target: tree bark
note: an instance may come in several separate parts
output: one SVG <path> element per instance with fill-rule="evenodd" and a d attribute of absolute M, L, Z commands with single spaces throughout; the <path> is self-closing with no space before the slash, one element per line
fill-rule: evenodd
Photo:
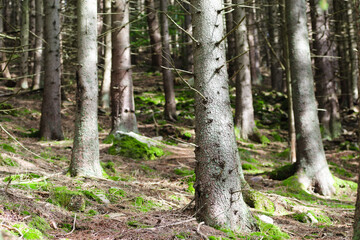
<path fill-rule="evenodd" d="M 311 66 L 310 51 L 308 36 L 306 9 L 306 0 L 286 0 L 286 11 L 289 41 L 291 77 L 292 79 L 295 124 L 297 136 L 297 171 L 298 181 L 302 184 L 305 189 L 310 190 L 314 187 L 314 191 L 327 196 L 333 194 L 335 190 L 333 185 L 334 181 L 328 167 L 325 156 L 320 130 L 313 84 L 314 84 Z"/>
<path fill-rule="evenodd" d="M 253 133 L 255 125 L 253 103 L 252 94 L 251 77 L 249 57 L 249 49 L 247 37 L 247 30 L 245 20 L 240 25 L 235 31 L 236 47 L 236 52 L 235 56 L 243 55 L 237 58 L 236 63 L 239 72 L 237 73 L 236 80 L 236 97 L 235 120 L 235 128 L 236 136 L 243 139 L 248 139 Z M 236 7 L 234 11 L 234 25 L 236 26 L 245 15 L 245 9 L 241 7 Z M 244 0 L 233 0 L 234 5 L 244 5 Z"/>
<path fill-rule="evenodd" d="M 1 69 L 0 70 L 1 73 L 4 78 L 11 78 L 11 75 L 9 70 L 9 66 L 7 62 L 6 54 L 0 52 Z M 4 33 L 4 19 L 6 19 L 6 14 L 4 6 L 4 1 L 2 0 L 0 0 L 0 15 L 1 13 L 0 22 L 0 32 L 3 33 Z M 3 38 L 0 38 L 0 49 L 4 47 L 4 43 Z"/>
<path fill-rule="evenodd" d="M 102 177 L 102 170 L 100 165 L 99 156 L 98 122 L 97 123 L 98 90 L 97 67 L 97 7 L 97 0 L 77 0 L 77 26 L 78 60 L 79 68 L 77 72 L 77 83 L 76 98 L 77 104 L 75 124 L 75 134 L 70 169 L 71 176 L 89 176 Z"/>
<path fill-rule="evenodd" d="M 222 1 L 192 0 L 193 12 L 192 17 L 194 36 L 198 43 L 194 45 L 194 59 L 195 87 L 201 94 L 196 94 L 195 99 L 196 134 L 196 165 L 195 204 L 198 221 L 204 221 L 206 225 L 228 228 L 235 231 L 248 232 L 254 229 L 255 224 L 250 212 L 242 197 L 241 166 L 235 139 L 230 103 L 226 64 L 225 47 L 224 42 L 218 42 L 223 38 Z"/>
<path fill-rule="evenodd" d="M 33 90 L 38 90 L 41 86 L 41 73 L 43 66 L 43 38 L 43 34 L 44 22 L 43 17 L 44 11 L 43 0 L 36 0 L 35 5 L 36 3 L 36 30 L 35 35 L 36 33 L 35 47 L 36 49 L 35 54 L 34 75 L 33 86 Z"/>
<path fill-rule="evenodd" d="M 173 62 L 172 57 L 171 59 L 170 45 L 169 26 L 168 21 L 168 17 L 166 16 L 168 4 L 167 1 L 169 0 L 160 0 L 160 10 L 162 11 L 161 16 L 161 30 L 162 40 L 163 60 L 162 64 L 164 68 L 162 69 L 163 77 L 163 82 L 165 97 L 165 108 L 164 112 L 165 118 L 171 121 L 175 121 L 177 117 L 176 114 L 176 104 L 175 100 L 174 81 L 174 77 L 171 69 L 169 68 L 174 67 L 169 63 Z"/>
<path fill-rule="evenodd" d="M 60 73 L 61 75 L 60 60 L 60 18 L 59 14 L 60 10 L 60 0 L 45 0 L 45 40 L 47 44 L 45 49 L 45 75 L 44 90 L 41 115 L 40 128 L 40 137 L 45 140 L 61 140 L 64 138 L 62 130 L 61 119 L 61 96 L 60 92 L 61 82 Z"/>
<path fill-rule="evenodd" d="M 105 16 L 103 17 L 104 21 L 105 33 L 105 49 L 104 70 L 103 79 L 101 89 L 101 104 L 102 108 L 106 109 L 110 108 L 110 92 L 111 80 L 112 58 L 112 43 L 111 22 L 111 0 L 104 0 L 104 4 Z"/>
<path fill-rule="evenodd" d="M 20 70 L 21 78 L 19 82 L 18 83 L 18 87 L 25 89 L 29 88 L 28 79 L 28 59 L 29 51 L 28 53 L 29 45 L 29 0 L 22 0 L 21 7 L 21 46 L 23 51 L 21 54 Z"/>
<path fill-rule="evenodd" d="M 225 7 L 227 7 L 227 12 L 225 16 L 226 24 L 226 32 L 230 32 L 234 28 L 233 11 L 230 11 L 234 8 L 229 6 L 233 5 L 232 4 L 232 0 L 225 0 L 224 3 L 225 3 Z M 235 56 L 235 35 L 233 31 L 227 38 L 227 50 L 226 52 L 227 60 L 232 60 Z M 237 70 L 236 60 L 235 62 L 234 60 L 229 62 L 228 68 L 228 72 L 229 80 L 232 81 L 232 77 Z M 234 85 L 234 83 L 230 81 L 230 84 Z"/>
<path fill-rule="evenodd" d="M 161 42 L 161 38 L 160 27 L 156 9 L 155 6 L 154 0 L 145 0 L 147 19 L 149 36 L 150 38 L 151 49 L 152 59 L 152 66 L 156 69 L 160 69 L 162 63 Z"/>
<path fill-rule="evenodd" d="M 138 132 L 137 123 L 135 113 L 135 108 L 133 92 L 133 88 L 131 64 L 130 39 L 129 16 L 129 2 L 124 0 L 113 1 L 112 10 L 112 25 L 113 29 L 117 29 L 112 33 L 112 67 L 111 86 L 112 120 L 112 134 L 117 131 L 130 132 Z"/>
<path fill-rule="evenodd" d="M 247 24 L 249 48 L 250 67 L 252 82 L 252 84 L 261 84 L 260 62 L 258 43 L 258 33 L 256 25 L 256 8 L 255 0 L 252 0 L 251 3 L 252 8 L 250 8 L 246 11 L 248 11 Z"/>
<path fill-rule="evenodd" d="M 188 71 L 193 72 L 193 50 L 192 41 L 188 34 L 184 33 L 183 34 L 184 38 L 183 55 L 182 60 L 183 58 L 183 65 L 184 69 Z M 185 9 L 184 24 L 184 28 L 189 34 L 193 34 L 192 33 L 191 14 L 191 12 L 190 14 L 191 8 L 189 4 L 185 2 L 182 3 L 184 9 Z"/>

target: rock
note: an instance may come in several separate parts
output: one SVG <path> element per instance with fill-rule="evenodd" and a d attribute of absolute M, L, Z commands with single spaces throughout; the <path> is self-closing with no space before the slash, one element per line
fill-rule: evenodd
<path fill-rule="evenodd" d="M 266 223 L 270 224 L 274 224 L 274 220 L 272 218 L 265 215 L 260 215 L 259 218 L 260 220 Z"/>

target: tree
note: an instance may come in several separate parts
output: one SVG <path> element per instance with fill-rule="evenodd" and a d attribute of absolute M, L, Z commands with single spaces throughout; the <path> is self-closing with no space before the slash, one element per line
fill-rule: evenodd
<path fill-rule="evenodd" d="M 138 132 L 135 112 L 135 108 L 133 92 L 133 88 L 131 64 L 129 20 L 129 2 L 124 0 L 113 1 L 112 10 L 112 26 L 115 30 L 112 34 L 112 67 L 111 86 L 112 130 L 112 134 L 117 131 L 130 132 Z"/>
<path fill-rule="evenodd" d="M 77 9 L 78 27 L 77 31 L 78 55 L 77 87 L 76 94 L 76 99 L 77 103 L 75 125 L 75 132 L 70 169 L 71 176 L 89 176 L 102 177 L 102 170 L 100 165 L 99 156 L 98 121 L 97 120 L 98 91 L 97 68 L 97 7 L 97 0 L 77 0 Z"/>
<path fill-rule="evenodd" d="M 161 18 L 161 29 L 163 61 L 162 62 L 163 67 L 162 71 L 163 77 L 163 82 L 165 97 L 165 107 L 164 114 L 166 119 L 173 121 L 175 121 L 177 117 L 176 114 L 176 104 L 175 100 L 174 81 L 174 77 L 171 68 L 172 67 L 170 63 L 173 62 L 171 57 L 170 46 L 169 26 L 168 22 L 167 11 L 168 5 L 167 0 L 160 0 Z"/>
<path fill-rule="evenodd" d="M 232 0 L 225 0 L 224 3 L 227 8 L 227 12 L 225 16 L 226 24 L 226 31 L 231 34 L 227 37 L 227 50 L 226 52 L 227 56 L 227 60 L 232 60 L 235 56 L 235 36 L 234 32 L 230 32 L 233 30 L 234 26 L 232 6 Z M 231 81 L 232 79 L 233 75 L 236 71 L 236 60 L 235 62 L 234 60 L 229 62 L 228 71 L 228 75 L 230 79 Z M 232 84 L 231 82 L 229 83 Z"/>
<path fill-rule="evenodd" d="M 314 84 L 311 66 L 310 51 L 307 28 L 306 5 L 306 0 L 286 0 L 286 10 L 288 37 L 290 56 L 290 65 L 293 93 L 294 112 L 295 120 L 295 125 L 297 136 L 297 152 L 296 173 L 299 182 L 303 185 L 305 189 L 315 188 L 315 192 L 325 195 L 331 195 L 335 190 L 333 186 L 334 182 L 327 163 L 320 132 L 318 116 L 313 84 Z"/>
<path fill-rule="evenodd" d="M 161 46 L 161 38 L 160 27 L 156 9 L 155 6 L 154 0 L 145 0 L 147 18 L 149 37 L 150 37 L 152 64 L 153 67 L 160 69 L 162 61 Z"/>
<path fill-rule="evenodd" d="M 36 0 L 35 4 L 36 8 L 36 30 L 35 35 L 36 33 L 35 46 L 36 49 L 34 57 L 35 59 L 34 68 L 34 72 L 33 89 L 35 90 L 40 88 L 41 82 L 41 73 L 43 65 L 43 49 L 42 51 L 43 45 L 43 33 L 44 23 L 43 19 L 44 7 L 43 0 Z"/>
<path fill-rule="evenodd" d="M 329 14 L 321 9 L 319 5 L 319 0 L 311 0 L 310 2 L 312 9 L 311 14 L 312 18 L 313 40 L 314 38 L 313 47 L 314 52 L 317 56 L 315 59 L 315 71 L 316 91 L 316 95 L 318 102 L 318 107 L 322 109 L 319 113 L 319 120 L 323 130 L 322 134 L 323 138 L 331 139 L 339 137 L 341 134 L 341 126 L 339 109 L 339 105 L 336 93 L 335 83 L 335 72 L 333 68 L 333 55 L 334 57 L 329 22 Z"/>
<path fill-rule="evenodd" d="M 22 0 L 21 7 L 21 45 L 22 49 L 20 66 L 21 78 L 18 84 L 19 87 L 23 89 L 27 89 L 29 87 L 28 84 L 28 57 L 29 51 L 28 53 L 29 45 L 29 0 Z"/>
<path fill-rule="evenodd" d="M 235 31 L 236 47 L 236 51 L 235 56 L 237 56 L 236 63 L 238 68 L 236 78 L 236 98 L 235 119 L 235 123 L 236 135 L 242 139 L 246 139 L 253 134 L 254 129 L 255 125 L 254 116 L 253 101 L 252 97 L 251 74 L 250 70 L 249 49 L 247 37 L 247 32 L 246 23 L 244 20 L 240 25 Z M 245 16 L 245 9 L 238 5 L 244 5 L 244 0 L 233 0 L 233 2 L 236 6 L 234 12 L 234 21 L 236 27 Z"/>
<path fill-rule="evenodd" d="M 110 89 L 111 83 L 112 53 L 112 44 L 111 23 L 111 0 L 104 0 L 104 5 L 105 15 L 103 19 L 104 19 L 105 35 L 105 42 L 104 40 L 105 46 L 104 68 L 104 70 L 103 79 L 101 89 L 101 104 L 104 109 L 106 109 L 110 108 Z"/>
<path fill-rule="evenodd" d="M 182 31 L 183 37 L 183 53 L 182 60 L 183 64 L 182 64 L 184 69 L 191 72 L 193 71 L 193 54 L 192 41 L 189 35 L 183 32 Z M 183 21 L 185 31 L 189 33 L 190 34 L 192 34 L 191 15 L 190 11 L 190 6 L 188 3 L 184 2 L 182 4 L 184 11 L 185 16 L 184 17 L 184 23 Z"/>
<path fill-rule="evenodd" d="M 0 71 L 4 78 L 11 78 L 11 75 L 9 70 L 5 53 L 0 53 L 1 68 Z M 3 0 L 0 0 L 0 15 L 1 13 L 0 22 L 0 33 L 4 33 L 4 28 L 5 10 Z M 3 38 L 0 38 L 0 49 L 4 47 L 4 43 Z"/>
<path fill-rule="evenodd" d="M 195 203 L 198 221 L 204 221 L 207 225 L 224 227 L 237 231 L 247 232 L 252 230 L 254 226 L 254 221 L 249 210 L 242 198 L 241 166 L 235 138 L 234 129 L 230 104 L 225 52 L 225 44 L 221 40 L 223 36 L 222 1 L 192 0 L 191 3 L 194 9 L 192 20 L 194 28 L 194 38 L 199 42 L 194 44 L 194 65 L 195 87 L 199 92 L 195 97 L 196 151 L 195 149 L 196 163 Z"/>
<path fill-rule="evenodd" d="M 46 140 L 61 140 L 64 138 L 61 126 L 61 96 L 60 91 L 61 83 L 60 44 L 60 2 L 59 0 L 47 0 L 45 3 L 45 39 L 46 43 L 45 54 L 45 76 L 43 100 L 42 105 L 40 127 L 40 137 Z"/>

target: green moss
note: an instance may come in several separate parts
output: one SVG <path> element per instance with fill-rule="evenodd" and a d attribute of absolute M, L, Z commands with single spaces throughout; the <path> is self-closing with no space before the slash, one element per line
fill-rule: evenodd
<path fill-rule="evenodd" d="M 143 171 L 147 173 L 148 173 L 156 171 L 150 167 L 146 165 L 141 165 L 140 167 Z"/>
<path fill-rule="evenodd" d="M 189 132 L 184 132 L 182 136 L 183 136 L 184 139 L 191 139 L 192 138 L 192 134 Z"/>
<path fill-rule="evenodd" d="M 108 171 L 112 173 L 116 173 L 116 170 L 114 166 L 115 166 L 114 162 L 110 161 L 108 162 L 101 162 L 101 164 L 102 168 L 106 171 Z"/>
<path fill-rule="evenodd" d="M 290 154 L 290 148 L 286 148 L 285 150 L 281 152 L 276 154 L 277 157 L 282 158 L 289 158 Z"/>
<path fill-rule="evenodd" d="M 147 212 L 157 207 L 161 207 L 161 205 L 153 202 L 154 201 L 148 200 L 146 200 L 142 197 L 136 197 L 134 200 L 134 205 L 136 208 L 142 212 Z"/>
<path fill-rule="evenodd" d="M 322 213 L 318 212 L 316 213 L 313 211 L 309 211 L 301 213 L 295 214 L 292 217 L 296 220 L 300 222 L 307 223 L 313 223 L 308 215 L 310 214 L 317 220 L 319 224 L 327 225 L 327 226 L 332 224 L 333 223 L 331 219 L 326 215 Z"/>
<path fill-rule="evenodd" d="M 272 224 L 266 223 L 260 220 L 258 220 L 258 225 L 260 229 L 260 232 L 251 233 L 250 236 L 257 236 L 262 238 L 260 239 L 275 240 L 290 239 L 290 236 L 286 233 L 282 232 L 280 228 L 277 226 Z"/>
<path fill-rule="evenodd" d="M 272 142 L 264 135 L 261 135 L 260 140 L 260 142 L 264 145 L 266 145 Z"/>
<path fill-rule="evenodd" d="M 29 222 L 28 226 L 32 228 L 39 229 L 37 230 L 41 231 L 43 234 L 48 235 L 46 234 L 51 228 L 49 224 L 44 218 L 38 216 L 34 216 L 30 222 Z"/>
<path fill-rule="evenodd" d="M 33 240 L 44 239 L 43 234 L 38 229 L 30 228 L 27 226 L 23 224 L 14 224 L 13 227 L 18 229 L 23 235 L 23 238 L 29 240 Z"/>
<path fill-rule="evenodd" d="M 4 182 L 8 182 L 11 178 L 12 180 L 13 181 L 20 181 L 36 179 L 41 177 L 40 175 L 33 173 L 28 173 L 24 174 L 21 174 L 9 176 L 4 179 Z"/>
<path fill-rule="evenodd" d="M 253 190 L 244 190 L 243 193 L 244 200 L 248 206 L 249 206 L 258 210 L 270 213 L 274 213 L 275 211 L 275 206 L 274 204 L 270 199 L 260 192 Z"/>
<path fill-rule="evenodd" d="M 332 168 L 332 171 L 338 175 L 351 178 L 352 176 L 353 178 L 353 174 L 349 172 L 343 168 L 339 167 L 340 166 L 336 166 Z"/>
<path fill-rule="evenodd" d="M 89 217 L 90 216 L 94 216 L 98 214 L 98 212 L 92 209 L 91 208 L 88 212 Z"/>
<path fill-rule="evenodd" d="M 5 144 L 1 144 L 1 146 L 3 149 L 4 150 L 9 152 L 16 153 L 16 151 L 14 147 L 8 144 L 4 143 Z"/>
<path fill-rule="evenodd" d="M 287 164 L 283 166 L 279 168 L 278 168 L 273 171 L 269 173 L 269 177 L 272 179 L 277 180 L 283 180 L 288 178 L 294 175 L 296 170 L 296 168 L 294 164 Z"/>
<path fill-rule="evenodd" d="M 284 141 L 282 137 L 280 136 L 278 132 L 271 132 L 271 134 L 275 141 L 282 142 Z"/>
<path fill-rule="evenodd" d="M 132 221 L 128 221 L 126 224 L 131 227 L 138 228 L 147 228 L 151 227 L 151 226 L 144 224 L 136 220 L 130 220 Z"/>
<path fill-rule="evenodd" d="M 118 155 L 135 159 L 155 160 L 158 157 L 160 157 L 164 155 L 164 151 L 160 148 L 153 146 L 148 147 L 148 144 L 140 142 L 134 138 L 124 135 L 120 135 L 122 136 L 116 136 L 113 141 L 113 145 L 109 149 L 109 154 L 114 155 Z"/>
<path fill-rule="evenodd" d="M 0 154 L 0 166 L 15 166 L 15 167 L 19 166 L 17 162 L 12 160 L 12 159 L 8 157 L 7 158 L 3 158 Z"/>
<path fill-rule="evenodd" d="M 187 176 L 192 175 L 194 174 L 194 170 L 190 170 L 185 168 L 176 168 L 178 169 L 174 169 L 174 173 L 181 176 Z"/>
<path fill-rule="evenodd" d="M 114 187 L 109 189 L 107 195 L 106 193 L 107 198 L 111 201 L 109 202 L 113 202 L 113 203 L 118 201 L 123 198 L 127 195 L 125 191 L 119 188 Z"/>
<path fill-rule="evenodd" d="M 68 210 L 73 211 L 84 211 L 86 206 L 86 204 L 84 196 L 82 192 L 69 190 L 65 187 L 57 187 L 51 190 L 51 197 L 50 199 L 53 204 L 56 204 Z"/>
<path fill-rule="evenodd" d="M 341 189 L 350 189 L 352 191 L 357 191 L 357 187 L 358 187 L 357 183 L 353 182 L 354 181 L 343 180 L 334 176 L 333 177 L 334 181 L 335 181 L 334 185 L 337 191 L 337 192 L 341 192 Z"/>
<path fill-rule="evenodd" d="M 93 189 L 89 190 L 82 190 L 81 192 L 89 199 L 95 201 L 100 204 L 103 204 L 103 200 L 97 195 L 101 195 L 105 196 L 105 195 L 104 191 L 97 189 Z"/>
<path fill-rule="evenodd" d="M 242 169 L 245 170 L 257 170 L 259 169 L 255 166 L 249 163 L 243 163 L 242 165 Z"/>

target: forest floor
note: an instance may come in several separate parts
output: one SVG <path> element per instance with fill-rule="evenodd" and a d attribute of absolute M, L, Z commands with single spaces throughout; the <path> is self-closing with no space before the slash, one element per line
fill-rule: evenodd
<path fill-rule="evenodd" d="M 156 137 L 164 143 L 163 147 L 166 154 L 154 160 L 139 160 L 108 154 L 110 144 L 103 143 L 110 130 L 110 115 L 102 111 L 99 112 L 100 158 L 103 167 L 109 177 L 104 179 L 84 178 L 71 178 L 66 173 L 70 161 L 74 128 L 75 99 L 71 92 L 63 103 L 62 111 L 65 140 L 48 142 L 38 140 L 37 135 L 40 119 L 41 91 L 21 93 L 12 98 L 1 97 L 0 129 L 0 230 L 4 239 L 78 239 L 281 239 L 351 239 L 356 191 L 356 179 L 358 171 L 358 147 L 355 143 L 356 139 L 356 114 L 351 111 L 344 113 L 344 135 L 334 141 L 325 141 L 326 156 L 333 175 L 346 181 L 341 182 L 338 194 L 330 198 L 295 190 L 284 181 L 271 180 L 268 173 L 279 167 L 289 164 L 288 157 L 286 106 L 286 98 L 281 93 L 271 92 L 264 89 L 255 89 L 254 105 L 259 138 L 255 141 L 238 140 L 239 150 L 246 179 L 252 188 L 260 192 L 264 205 L 251 208 L 254 216 L 270 216 L 273 220 L 275 225 L 263 225 L 260 232 L 250 235 L 239 235 L 227 229 L 215 229 L 199 223 L 194 219 L 194 191 L 193 187 L 195 162 L 194 149 L 194 124 L 193 93 L 179 82 L 176 87 L 179 119 L 176 123 L 164 121 L 162 114 L 162 106 L 164 102 L 161 91 L 162 86 L 160 74 L 134 73 L 134 80 L 138 122 L 140 133 L 148 137 Z M 14 90 L 1 85 L 1 96 Z"/>

